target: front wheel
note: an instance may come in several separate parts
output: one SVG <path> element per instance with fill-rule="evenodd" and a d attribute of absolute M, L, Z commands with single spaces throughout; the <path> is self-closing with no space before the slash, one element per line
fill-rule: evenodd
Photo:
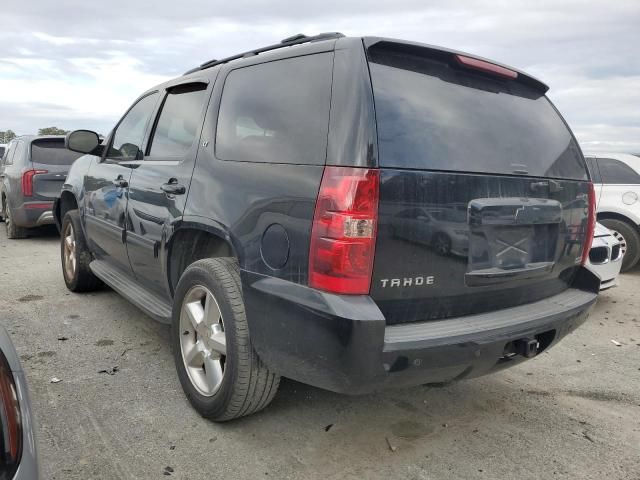
<path fill-rule="evenodd" d="M 252 347 L 245 313 L 237 262 L 231 258 L 201 259 L 188 267 L 180 278 L 174 299 L 172 326 L 172 347 L 177 373 L 185 394 L 195 409 L 203 416 L 216 421 L 226 421 L 254 413 L 266 407 L 274 397 L 279 385 L 279 376 L 269 371 Z"/>
<path fill-rule="evenodd" d="M 599 222 L 609 229 L 621 245 L 621 250 L 624 255 L 621 268 L 622 272 L 628 271 L 636 265 L 640 259 L 640 235 L 635 227 L 624 221 L 615 219 L 604 219 Z"/>
<path fill-rule="evenodd" d="M 451 252 L 451 239 L 445 234 L 440 232 L 435 235 L 433 241 L 433 247 L 436 252 L 437 253 L 442 256 L 448 256 Z"/>

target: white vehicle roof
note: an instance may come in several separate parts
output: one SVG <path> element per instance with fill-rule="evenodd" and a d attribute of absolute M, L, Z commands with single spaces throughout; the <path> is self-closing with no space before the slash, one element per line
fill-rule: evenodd
<path fill-rule="evenodd" d="M 585 157 L 608 158 L 621 161 L 623 162 L 632 168 L 637 172 L 640 173 L 640 157 L 635 155 L 626 153 L 604 152 L 585 152 L 584 155 Z"/>

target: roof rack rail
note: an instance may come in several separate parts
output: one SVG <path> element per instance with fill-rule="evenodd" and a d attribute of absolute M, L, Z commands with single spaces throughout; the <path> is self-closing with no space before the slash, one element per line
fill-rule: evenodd
<path fill-rule="evenodd" d="M 317 41 L 344 37 L 343 33 L 335 32 L 327 32 L 312 36 L 307 36 L 303 34 L 297 34 L 286 38 L 275 44 L 241 53 L 218 60 L 214 59 L 206 62 L 197 67 L 191 69 L 184 73 L 185 75 L 209 68 L 238 59 L 252 56 L 269 51 L 290 46 Z"/>

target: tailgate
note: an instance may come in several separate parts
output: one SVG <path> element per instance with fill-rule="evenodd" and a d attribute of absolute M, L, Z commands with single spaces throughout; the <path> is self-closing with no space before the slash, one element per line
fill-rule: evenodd
<path fill-rule="evenodd" d="M 546 86 L 517 71 L 507 75 L 468 67 L 469 62 L 460 62 L 458 54 L 426 47 L 383 41 L 367 47 L 375 105 L 381 175 L 378 232 L 371 293 L 390 324 L 442 318 L 485 312 L 536 301 L 568 289 L 579 264 L 588 216 L 588 175 L 582 154 L 566 124 L 544 94 Z"/>
<path fill-rule="evenodd" d="M 35 198 L 53 200 L 60 196 L 61 189 L 68 173 L 68 167 L 62 167 L 38 164 L 34 164 L 33 168 L 41 171 L 45 171 L 48 173 L 41 173 L 34 176 L 33 181 L 33 190 Z"/>
<path fill-rule="evenodd" d="M 39 199 L 48 199 L 52 200 L 59 196 L 63 184 L 70 167 L 73 162 L 83 154 L 67 150 L 64 146 L 64 137 L 47 137 L 34 140 L 31 145 L 31 156 L 32 168 L 40 172 L 33 177 L 33 188 L 34 196 Z"/>
<path fill-rule="evenodd" d="M 381 180 L 378 235 L 371 293 L 390 323 L 444 318 L 499 309 L 535 301 L 562 292 L 571 283 L 582 252 L 583 231 L 586 220 L 588 184 L 584 182 L 561 180 L 547 181 L 539 179 L 485 175 L 408 171 L 384 169 Z"/>

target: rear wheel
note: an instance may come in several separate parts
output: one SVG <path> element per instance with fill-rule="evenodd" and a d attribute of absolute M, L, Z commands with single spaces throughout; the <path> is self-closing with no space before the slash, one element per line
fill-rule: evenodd
<path fill-rule="evenodd" d="M 604 219 L 599 222 L 608 228 L 619 242 L 621 246 L 622 253 L 624 254 L 621 270 L 623 272 L 628 271 L 636 265 L 640 259 L 640 235 L 635 227 L 624 221 L 615 219 Z"/>
<path fill-rule="evenodd" d="M 63 275 L 67 288 L 74 292 L 86 292 L 96 290 L 101 286 L 101 282 L 93 273 L 90 269 L 89 265 L 92 260 L 92 256 L 88 248 L 82 229 L 78 210 L 70 210 L 65 214 L 61 228 L 61 258 Z"/>
<path fill-rule="evenodd" d="M 24 228 L 17 226 L 14 222 L 13 215 L 11 209 L 9 205 L 5 205 L 4 212 L 5 210 L 5 224 L 6 228 L 7 238 L 12 239 L 19 239 L 27 237 L 27 232 Z"/>
<path fill-rule="evenodd" d="M 216 421 L 226 421 L 257 412 L 267 406 L 275 396 L 279 383 L 279 376 L 269 371 L 252 347 L 244 307 L 237 263 L 233 258 L 217 258 L 197 261 L 187 268 L 181 277 L 176 290 L 173 312 L 172 335 L 172 349 L 179 379 L 187 397 L 195 409 L 203 416 Z"/>

